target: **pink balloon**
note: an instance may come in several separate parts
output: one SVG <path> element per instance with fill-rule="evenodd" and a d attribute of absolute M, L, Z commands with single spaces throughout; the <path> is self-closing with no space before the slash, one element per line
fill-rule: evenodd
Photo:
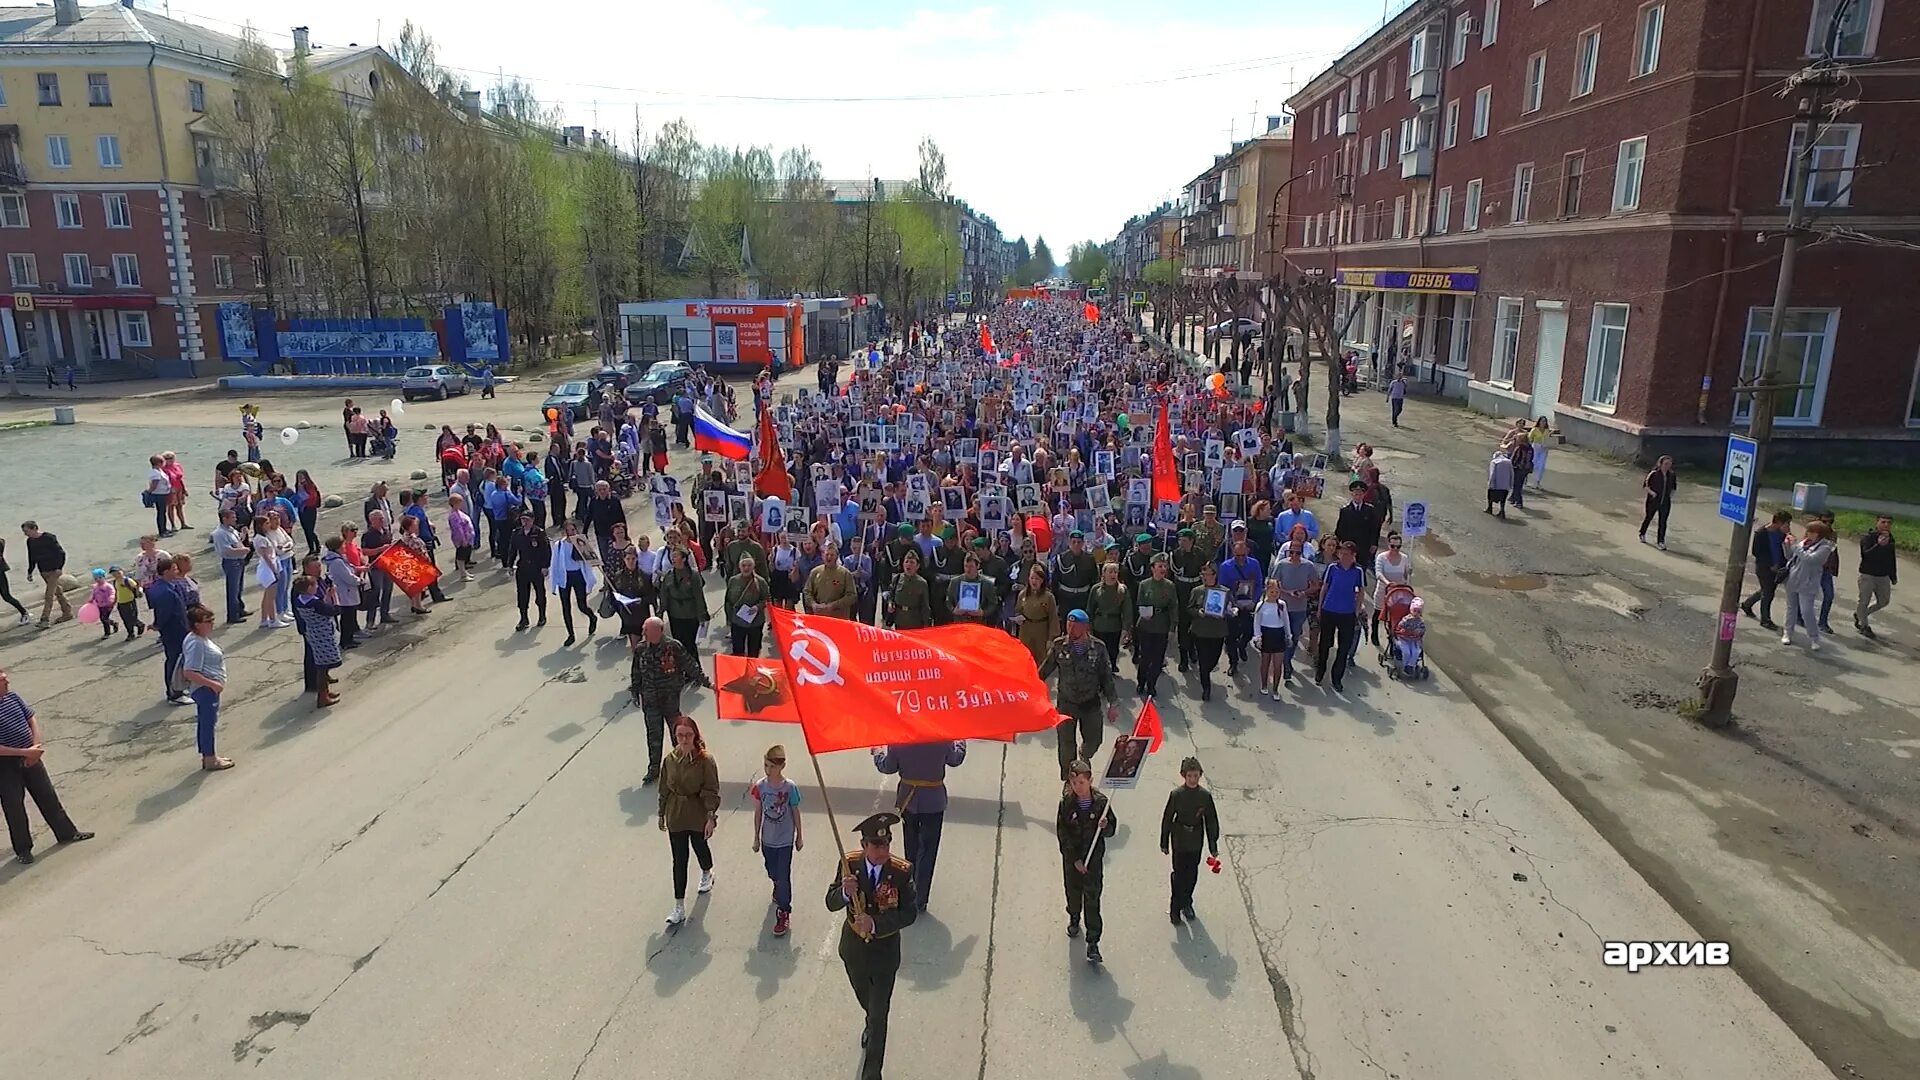
<path fill-rule="evenodd" d="M 80 606 L 76 614 L 79 621 L 86 624 L 97 624 L 100 619 L 100 611 L 93 603 L 87 603 Z"/>

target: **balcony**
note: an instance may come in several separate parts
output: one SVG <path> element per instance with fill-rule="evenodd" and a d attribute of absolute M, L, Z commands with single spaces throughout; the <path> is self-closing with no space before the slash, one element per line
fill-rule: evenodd
<path fill-rule="evenodd" d="M 1359 114 L 1355 111 L 1349 111 L 1338 114 L 1336 132 L 1339 137 L 1349 137 L 1359 134 Z"/>
<path fill-rule="evenodd" d="M 1432 146 L 1418 148 L 1401 155 L 1401 169 L 1402 179 L 1430 178 L 1433 174 L 1434 160 L 1434 152 Z"/>
<path fill-rule="evenodd" d="M 1409 97 L 1422 109 L 1434 108 L 1437 104 L 1440 90 L 1441 73 L 1437 66 L 1410 73 L 1408 80 Z"/>
<path fill-rule="evenodd" d="M 211 193 L 240 191 L 240 182 L 238 171 L 231 166 L 212 161 L 202 160 L 196 162 L 196 169 L 198 184 L 202 191 Z"/>
<path fill-rule="evenodd" d="M 1353 175 L 1337 175 L 1334 179 L 1334 197 L 1338 200 L 1351 201 L 1353 197 L 1354 179 Z"/>
<path fill-rule="evenodd" d="M 1231 206 L 1237 202 L 1238 186 L 1228 188 L 1223 188 L 1220 192 L 1217 200 L 1220 205 L 1225 206 Z"/>
<path fill-rule="evenodd" d="M 1221 221 L 1217 227 L 1216 236 L 1219 238 L 1231 238 L 1235 236 L 1234 225 L 1231 221 Z"/>

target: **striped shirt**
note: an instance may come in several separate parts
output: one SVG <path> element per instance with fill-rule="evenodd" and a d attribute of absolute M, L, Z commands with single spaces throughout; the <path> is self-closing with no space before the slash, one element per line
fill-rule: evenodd
<path fill-rule="evenodd" d="M 35 743 L 30 722 L 33 714 L 31 709 L 17 693 L 10 691 L 0 698 L 0 746 L 17 749 L 31 748 Z"/>

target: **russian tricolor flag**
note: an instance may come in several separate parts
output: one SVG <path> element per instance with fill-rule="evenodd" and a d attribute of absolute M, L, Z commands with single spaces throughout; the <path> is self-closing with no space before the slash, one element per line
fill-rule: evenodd
<path fill-rule="evenodd" d="M 693 423 L 694 445 L 697 451 L 716 454 L 729 460 L 746 461 L 751 455 L 751 440 L 749 436 L 731 428 L 708 412 L 704 407 L 696 404 Z"/>

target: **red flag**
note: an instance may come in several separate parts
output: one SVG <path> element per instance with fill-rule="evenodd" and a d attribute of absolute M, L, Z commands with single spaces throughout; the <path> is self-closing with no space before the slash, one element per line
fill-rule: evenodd
<path fill-rule="evenodd" d="M 1133 731 L 1133 737 L 1151 738 L 1148 753 L 1156 752 L 1162 747 L 1164 740 L 1163 725 L 1155 703 L 1152 699 L 1148 699 L 1144 704 Z"/>
<path fill-rule="evenodd" d="M 713 658 L 717 717 L 723 720 L 799 723 L 799 714 L 795 705 L 791 683 L 780 661 L 729 655 L 717 655 Z"/>
<path fill-rule="evenodd" d="M 791 504 L 793 497 L 791 481 L 787 472 L 770 406 L 763 403 L 760 410 L 761 415 L 758 438 L 758 449 L 761 459 L 761 466 L 753 482 L 754 491 L 764 497 L 776 497 Z"/>
<path fill-rule="evenodd" d="M 1030 655 L 1017 639 L 985 625 L 959 623 L 906 633 L 774 607 L 768 611 L 808 746 L 817 753 L 890 744 L 989 738 L 1051 730 L 1060 720 Z"/>
<path fill-rule="evenodd" d="M 371 567 L 387 574 L 404 594 L 416 600 L 440 578 L 440 572 L 426 557 L 400 544 L 394 543 L 372 562 Z"/>
<path fill-rule="evenodd" d="M 1099 313 L 1097 305 L 1091 302 L 1087 302 L 1083 308 L 1085 319 L 1089 322 L 1097 322 L 1099 317 Z"/>
<path fill-rule="evenodd" d="M 1178 502 L 1181 495 L 1178 468 L 1172 447 L 1169 406 L 1163 405 L 1157 424 L 1152 455 L 1152 496 L 1156 505 L 1163 502 Z"/>
<path fill-rule="evenodd" d="M 979 324 L 979 336 L 981 347 L 984 351 L 989 352 L 994 351 L 994 344 L 992 336 L 987 324 L 984 321 Z"/>

